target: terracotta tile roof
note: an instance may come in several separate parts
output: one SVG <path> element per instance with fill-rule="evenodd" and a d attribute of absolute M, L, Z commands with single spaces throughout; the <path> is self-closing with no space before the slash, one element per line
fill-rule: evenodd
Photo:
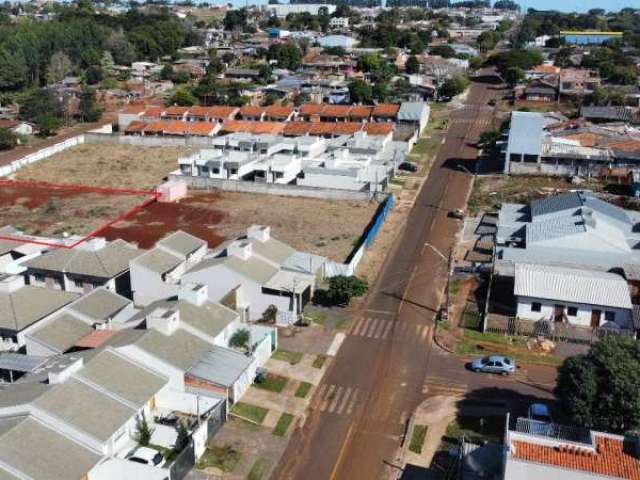
<path fill-rule="evenodd" d="M 267 116 L 275 118 L 281 118 L 285 119 L 289 117 L 294 110 L 292 106 L 278 105 L 274 104 L 266 108 L 265 113 Z"/>
<path fill-rule="evenodd" d="M 286 124 L 279 122 L 265 122 L 255 121 L 233 120 L 223 123 L 221 130 L 227 132 L 244 132 L 258 134 L 262 133 L 277 134 L 282 132 Z"/>
<path fill-rule="evenodd" d="M 640 140 L 627 139 L 629 140 L 621 140 L 613 141 L 609 142 L 608 147 L 612 149 L 624 151 L 640 151 Z"/>
<path fill-rule="evenodd" d="M 582 147 L 593 147 L 599 144 L 602 138 L 602 136 L 596 133 L 590 132 L 581 132 L 579 133 L 571 133 L 563 135 L 561 137 L 570 140 L 578 141 Z"/>
<path fill-rule="evenodd" d="M 149 117 L 160 118 L 160 117 L 165 110 L 165 108 L 161 107 L 149 107 L 144 111 L 143 116 L 145 117 Z"/>
<path fill-rule="evenodd" d="M 94 330 L 94 331 L 81 338 L 75 343 L 74 347 L 87 348 L 98 348 L 103 344 L 117 332 L 113 330 Z"/>
<path fill-rule="evenodd" d="M 300 136 L 308 134 L 309 130 L 311 127 L 310 122 L 298 121 L 288 122 L 284 129 L 283 134 L 291 136 Z"/>
<path fill-rule="evenodd" d="M 336 132 L 336 127 L 337 123 L 329 122 L 310 122 L 309 135 L 328 135 L 332 134 Z"/>
<path fill-rule="evenodd" d="M 635 480 L 640 480 L 640 461 L 625 451 L 623 440 L 600 435 L 595 437 L 596 445 L 595 452 L 589 449 L 569 446 L 555 447 L 515 440 L 512 443 L 514 449 L 512 454 L 514 458 L 538 463 L 614 477 Z"/>
<path fill-rule="evenodd" d="M 189 109 L 188 107 L 176 106 L 170 106 L 172 107 L 167 107 L 164 111 L 164 115 L 169 116 L 183 116 Z"/>
<path fill-rule="evenodd" d="M 387 123 L 379 122 L 381 123 L 371 122 L 367 122 L 364 127 L 364 131 L 369 135 L 387 135 L 393 132 L 394 128 L 394 123 Z"/>
<path fill-rule="evenodd" d="M 137 103 L 133 104 L 131 104 L 124 108 L 120 113 L 127 114 L 139 114 L 143 112 L 147 109 L 147 106 L 143 104 Z"/>
<path fill-rule="evenodd" d="M 362 123 L 354 122 L 338 122 L 336 123 L 331 123 L 334 127 L 334 133 L 341 135 L 350 135 L 355 133 L 361 130 L 363 125 Z"/>
<path fill-rule="evenodd" d="M 326 105 L 325 104 L 320 116 L 327 117 L 347 117 L 351 111 L 352 107 L 347 105 Z"/>
<path fill-rule="evenodd" d="M 560 68 L 553 65 L 548 65 L 542 64 L 544 65 L 539 65 L 534 68 L 535 73 L 550 74 L 554 74 L 559 72 Z"/>
<path fill-rule="evenodd" d="M 370 117 L 373 109 L 371 106 L 357 105 L 351 109 L 349 116 L 352 118 L 361 118 L 366 119 Z"/>
<path fill-rule="evenodd" d="M 264 107 L 248 105 L 247 105 L 240 107 L 240 115 L 245 116 L 258 117 L 264 113 L 265 109 Z"/>
<path fill-rule="evenodd" d="M 299 113 L 303 115 L 317 115 L 321 113 L 325 105 L 321 104 L 314 104 L 308 103 L 310 104 L 305 104 L 301 105 L 299 109 Z"/>
<path fill-rule="evenodd" d="M 211 122 L 188 122 L 190 125 L 190 129 L 189 133 L 193 135 L 202 136 L 207 136 L 212 135 L 215 129 L 215 124 Z"/>
<path fill-rule="evenodd" d="M 395 117 L 400 107 L 398 104 L 379 104 L 374 107 L 372 114 L 375 116 L 386 117 Z"/>
<path fill-rule="evenodd" d="M 125 132 L 138 132 L 142 130 L 146 127 L 147 124 L 145 122 L 136 120 L 129 123 L 127 127 L 125 128 Z"/>
<path fill-rule="evenodd" d="M 163 132 L 166 134 L 173 134 L 182 135 L 186 133 L 184 132 L 190 131 L 191 125 L 189 122 L 175 120 L 177 121 L 165 121 L 164 123 Z"/>
<path fill-rule="evenodd" d="M 209 107 L 209 118 L 229 118 L 235 115 L 239 111 L 238 107 L 221 105 Z"/>
<path fill-rule="evenodd" d="M 164 130 L 166 126 L 166 121 L 160 120 L 158 121 L 152 122 L 148 124 L 143 128 L 143 132 L 148 133 L 162 133 Z"/>

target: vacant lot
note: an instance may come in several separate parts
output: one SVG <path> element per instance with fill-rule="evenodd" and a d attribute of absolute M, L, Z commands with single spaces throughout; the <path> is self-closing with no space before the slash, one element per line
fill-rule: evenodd
<path fill-rule="evenodd" d="M 337 261 L 343 261 L 351 251 L 373 216 L 378 206 L 375 202 L 340 201 L 227 192 L 192 192 L 188 197 L 175 204 L 152 204 L 128 220 L 115 225 L 105 233 L 110 238 L 121 238 L 139 243 L 141 247 L 149 247 L 168 232 L 181 229 L 207 240 L 212 247 L 222 241 L 245 233 L 247 227 L 253 224 L 270 225 L 274 236 L 300 250 L 316 253 Z"/>
<path fill-rule="evenodd" d="M 20 185 L 0 185 L 0 226 L 12 225 L 28 234 L 46 236 L 68 234 L 85 235 L 116 218 L 137 205 L 141 204 L 149 196 L 141 195 L 107 195 L 99 193 L 85 192 L 70 189 Z"/>
<path fill-rule="evenodd" d="M 514 203 L 527 203 L 535 199 L 542 198 L 555 193 L 559 193 L 574 189 L 584 189 L 602 192 L 605 185 L 600 181 L 586 182 L 579 185 L 573 185 L 568 178 L 540 176 L 496 176 L 494 177 L 477 177 L 468 206 L 469 212 L 473 215 L 483 212 L 497 211 L 503 202 Z"/>
<path fill-rule="evenodd" d="M 145 147 L 111 144 L 88 143 L 76 146 L 22 169 L 16 174 L 16 179 L 42 181 L 64 184 L 78 184 L 105 187 L 133 189 L 151 189 L 161 183 L 168 173 L 178 168 L 177 158 L 187 154 L 192 150 L 185 147 Z"/>

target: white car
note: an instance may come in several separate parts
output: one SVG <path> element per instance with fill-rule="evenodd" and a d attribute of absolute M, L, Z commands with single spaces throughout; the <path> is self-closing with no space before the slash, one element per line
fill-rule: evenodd
<path fill-rule="evenodd" d="M 142 446 L 136 449 L 127 459 L 134 462 L 156 467 L 161 467 L 164 465 L 165 461 L 164 457 L 161 453 L 154 449 Z"/>

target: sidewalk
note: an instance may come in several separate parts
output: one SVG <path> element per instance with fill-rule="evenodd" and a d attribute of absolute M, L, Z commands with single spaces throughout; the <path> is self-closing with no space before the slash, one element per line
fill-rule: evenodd
<path fill-rule="evenodd" d="M 276 360 L 272 358 L 267 361 L 265 367 L 269 372 L 295 380 L 307 382 L 317 386 L 320 382 L 324 374 L 328 362 L 325 362 L 322 368 L 315 368 L 312 365 L 316 357 L 315 355 L 304 354 L 302 360 L 298 363 L 293 365 L 285 361 Z"/>

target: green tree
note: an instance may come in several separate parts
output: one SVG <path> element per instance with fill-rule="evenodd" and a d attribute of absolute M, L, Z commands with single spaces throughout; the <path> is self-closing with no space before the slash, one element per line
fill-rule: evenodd
<path fill-rule="evenodd" d="M 15 148 L 18 142 L 17 136 L 8 128 L 0 128 L 0 150 L 9 150 Z"/>
<path fill-rule="evenodd" d="M 47 69 L 47 84 L 54 84 L 63 80 L 73 69 L 73 65 L 69 57 L 63 52 L 58 52 L 54 53 L 50 60 Z"/>
<path fill-rule="evenodd" d="M 389 92 L 388 83 L 384 82 L 378 82 L 373 85 L 371 94 L 373 99 L 378 101 L 382 103 L 387 101 L 389 97 Z"/>
<path fill-rule="evenodd" d="M 90 85 L 94 85 L 102 81 L 104 77 L 103 72 L 100 66 L 95 65 L 91 65 L 85 70 L 84 76 L 86 83 Z"/>
<path fill-rule="evenodd" d="M 411 55 L 407 60 L 405 67 L 405 69 L 406 73 L 411 74 L 416 74 L 420 72 L 420 63 L 418 59 L 415 55 Z"/>
<path fill-rule="evenodd" d="M 81 120 L 84 122 L 97 122 L 101 117 L 104 110 L 97 105 L 95 91 L 94 89 L 85 87 L 82 91 L 80 96 L 79 109 Z"/>
<path fill-rule="evenodd" d="M 447 45 L 439 45 L 430 49 L 430 55 L 440 56 L 444 58 L 452 58 L 456 56 L 456 52 L 451 46 Z"/>
<path fill-rule="evenodd" d="M 367 82 L 363 80 L 359 79 L 355 79 L 348 83 L 348 88 L 351 102 L 358 103 L 367 103 L 371 101 L 372 95 L 372 90 L 371 85 Z"/>
<path fill-rule="evenodd" d="M 175 444 L 173 449 L 176 453 L 180 453 L 189 443 L 190 437 L 190 433 L 187 424 L 186 420 L 180 419 L 176 425 L 176 437 Z"/>
<path fill-rule="evenodd" d="M 504 79 L 506 83 L 513 87 L 524 80 L 525 76 L 525 71 L 518 67 L 512 67 L 507 69 L 504 75 Z"/>
<path fill-rule="evenodd" d="M 261 320 L 264 322 L 271 323 L 275 323 L 277 318 L 278 310 L 276 306 L 272 304 L 266 308 L 261 317 Z"/>
<path fill-rule="evenodd" d="M 571 357 L 565 360 L 559 370 L 555 392 L 563 410 L 567 413 L 571 422 L 584 427 L 613 432 L 622 433 L 640 428 L 640 343 L 631 337 L 619 335 L 607 335 L 591 347 L 589 354 Z"/>
<path fill-rule="evenodd" d="M 197 99 L 192 92 L 188 89 L 184 87 L 180 87 L 173 90 L 172 94 L 168 97 L 168 105 L 191 106 L 197 103 Z"/>
<path fill-rule="evenodd" d="M 135 424 L 134 440 L 138 442 L 139 445 L 144 446 L 148 446 L 151 440 L 152 435 L 154 430 L 150 426 L 146 418 L 144 411 L 143 411 L 138 415 L 137 415 L 135 420 Z"/>
<path fill-rule="evenodd" d="M 469 80 L 465 76 L 461 75 L 456 75 L 446 80 L 440 88 L 439 91 L 440 96 L 447 98 L 451 98 L 464 92 L 469 85 Z"/>
<path fill-rule="evenodd" d="M 636 69 L 634 66 L 615 66 L 609 78 L 610 82 L 622 85 L 638 85 L 638 77 Z"/>
<path fill-rule="evenodd" d="M 39 128 L 39 136 L 46 137 L 56 135 L 59 130 L 62 126 L 62 119 L 49 114 L 44 113 L 37 116 L 35 120 Z"/>
<path fill-rule="evenodd" d="M 20 51 L 11 51 L 4 47 L 0 49 L 0 90 L 16 90 L 25 86 L 28 82 L 28 71 L 27 64 L 24 57 Z"/>
<path fill-rule="evenodd" d="M 229 346 L 233 348 L 238 348 L 247 349 L 250 339 L 250 333 L 248 329 L 242 328 L 236 331 L 231 337 L 229 341 Z"/>
<path fill-rule="evenodd" d="M 339 305 L 346 305 L 355 297 L 359 297 L 365 294 L 368 290 L 368 284 L 366 280 L 353 276 L 344 276 L 340 275 L 329 278 L 329 287 L 327 293 L 327 298 L 332 304 Z"/>
<path fill-rule="evenodd" d="M 103 54 L 101 58 L 100 67 L 104 75 L 108 76 L 112 73 L 114 65 L 114 60 L 112 55 L 107 49 Z"/>
<path fill-rule="evenodd" d="M 270 60 L 275 60 L 279 68 L 294 70 L 298 69 L 300 67 L 302 60 L 302 52 L 294 43 L 286 43 L 284 44 L 272 44 L 267 51 L 267 58 Z"/>
<path fill-rule="evenodd" d="M 168 64 L 164 64 L 160 72 L 160 79 L 163 80 L 170 80 L 172 79 L 174 74 L 174 70 L 172 65 L 167 63 Z"/>
<path fill-rule="evenodd" d="M 19 97 L 18 102 L 20 105 L 20 111 L 19 115 L 23 119 L 37 122 L 37 116 L 47 115 L 60 118 L 62 115 L 61 105 L 50 93 L 43 89 L 36 88 L 25 92 Z"/>

